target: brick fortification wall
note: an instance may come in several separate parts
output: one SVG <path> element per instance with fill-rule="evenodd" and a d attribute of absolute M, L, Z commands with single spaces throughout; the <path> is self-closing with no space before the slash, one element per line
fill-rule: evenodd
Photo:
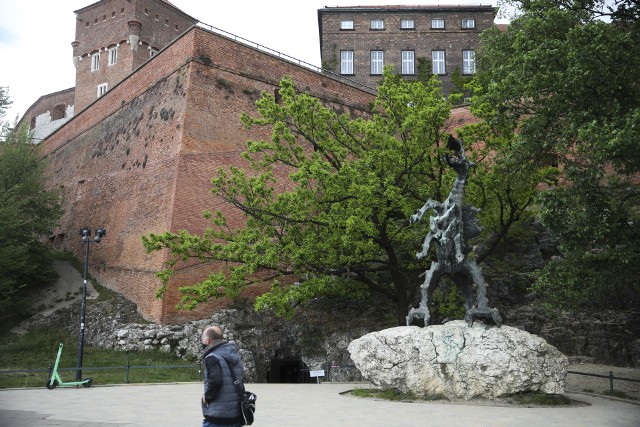
<path fill-rule="evenodd" d="M 240 155 L 247 140 L 266 136 L 243 128 L 238 120 L 241 112 L 255 114 L 254 103 L 262 90 L 273 93 L 283 75 L 291 75 L 298 88 L 352 112 L 365 110 L 373 99 L 372 95 L 276 57 L 199 28 L 193 28 L 126 79 L 94 102 L 46 140 L 43 148 L 48 161 L 49 187 L 60 189 L 64 195 L 65 215 L 51 240 L 57 248 L 71 250 L 79 257 L 84 253 L 78 230 L 84 226 L 106 226 L 108 236 L 98 245 L 90 246 L 90 271 L 102 284 L 119 292 L 136 303 L 141 313 L 149 320 L 164 323 L 175 323 L 206 316 L 228 302 L 214 301 L 191 312 L 176 311 L 175 306 L 180 298 L 179 287 L 202 279 L 218 266 L 188 266 L 178 270 L 163 301 L 154 297 L 160 281 L 154 276 L 169 254 L 162 252 L 145 254 L 141 239 L 143 234 L 183 230 L 199 234 L 207 225 L 201 214 L 206 209 L 220 209 L 227 214 L 232 224 L 242 224 L 243 218 L 239 213 L 210 193 L 210 181 L 218 167 L 232 165 L 243 166 Z"/>

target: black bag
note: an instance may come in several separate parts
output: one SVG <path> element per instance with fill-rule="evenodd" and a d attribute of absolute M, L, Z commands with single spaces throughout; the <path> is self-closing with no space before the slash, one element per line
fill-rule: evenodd
<path fill-rule="evenodd" d="M 243 397 L 240 403 L 241 408 L 241 412 L 244 420 L 244 425 L 252 425 L 254 421 L 254 414 L 256 407 L 256 402 L 257 398 L 256 394 L 248 391 L 244 391 Z M 236 383 L 234 380 L 234 384 Z"/>
<path fill-rule="evenodd" d="M 226 362 L 233 380 L 234 386 L 238 393 L 241 398 L 240 403 L 240 408 L 244 423 L 243 425 L 252 425 L 254 421 L 254 414 L 256 409 L 256 405 L 257 395 L 251 392 L 244 390 L 244 386 L 241 386 L 229 364 L 225 358 L 225 362 Z"/>

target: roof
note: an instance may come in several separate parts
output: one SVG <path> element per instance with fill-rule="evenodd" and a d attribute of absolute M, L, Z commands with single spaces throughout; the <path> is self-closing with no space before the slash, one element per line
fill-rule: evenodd
<path fill-rule="evenodd" d="M 196 19 L 187 14 L 167 0 L 155 0 L 161 3 L 163 3 L 170 7 L 174 9 L 178 12 L 182 14 L 187 17 L 194 22 L 198 22 L 200 21 Z M 87 10 L 97 6 L 97 5 L 101 3 L 106 0 L 100 0 L 96 2 L 84 7 L 74 11 L 76 15 Z"/>
<path fill-rule="evenodd" d="M 333 7 L 327 6 L 321 9 L 318 9 L 318 13 L 331 12 L 360 12 L 383 11 L 426 11 L 461 10 L 475 10 L 494 11 L 495 7 L 489 4 L 485 5 L 480 4 L 476 5 L 444 5 L 437 4 L 433 5 L 390 5 L 368 6 L 337 6 Z"/>

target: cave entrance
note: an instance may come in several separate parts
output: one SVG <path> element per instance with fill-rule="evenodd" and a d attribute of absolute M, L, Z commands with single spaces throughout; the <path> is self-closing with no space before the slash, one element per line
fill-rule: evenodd
<path fill-rule="evenodd" d="M 267 374 L 267 383 L 307 383 L 312 382 L 311 379 L 308 367 L 301 359 L 287 359 L 283 360 L 275 359 L 271 361 L 270 368 Z"/>

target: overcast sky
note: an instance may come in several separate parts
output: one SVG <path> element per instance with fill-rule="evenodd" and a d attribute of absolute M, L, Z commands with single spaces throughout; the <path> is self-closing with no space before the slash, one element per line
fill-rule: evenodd
<path fill-rule="evenodd" d="M 75 86 L 75 71 L 72 61 L 72 50 L 71 43 L 75 38 L 75 11 L 96 2 L 95 0 L 0 0 L 0 86 L 9 87 L 9 96 L 13 102 L 4 119 L 12 122 L 17 115 L 21 115 L 41 96 Z M 320 66 L 317 10 L 326 6 L 469 4 L 496 5 L 497 0 L 372 0 L 237 0 L 233 1 L 199 0 L 169 0 L 177 7 L 197 20 L 315 65 Z"/>

